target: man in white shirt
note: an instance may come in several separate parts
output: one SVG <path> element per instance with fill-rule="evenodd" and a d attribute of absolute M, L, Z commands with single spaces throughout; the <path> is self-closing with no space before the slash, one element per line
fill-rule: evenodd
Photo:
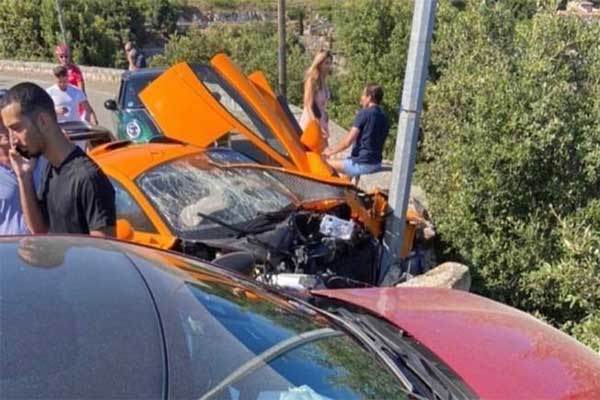
<path fill-rule="evenodd" d="M 78 108 L 80 104 L 89 117 L 92 124 L 97 125 L 98 123 L 96 115 L 94 111 L 87 100 L 85 93 L 79 88 L 68 83 L 68 72 L 65 66 L 59 65 L 53 69 L 53 73 L 56 79 L 56 84 L 46 89 L 46 90 L 51 97 L 55 105 L 58 122 L 81 121 L 81 115 Z"/>

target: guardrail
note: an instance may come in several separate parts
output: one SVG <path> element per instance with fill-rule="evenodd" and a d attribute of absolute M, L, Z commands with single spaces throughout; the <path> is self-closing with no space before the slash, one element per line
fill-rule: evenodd
<path fill-rule="evenodd" d="M 5 60 L 0 60 L 0 72 L 4 71 L 9 72 L 15 72 L 39 74 L 51 74 L 53 68 L 58 64 L 56 63 L 29 61 Z M 120 82 L 121 74 L 126 70 L 120 69 L 99 67 L 93 66 L 79 66 L 86 80 L 110 82 Z"/>

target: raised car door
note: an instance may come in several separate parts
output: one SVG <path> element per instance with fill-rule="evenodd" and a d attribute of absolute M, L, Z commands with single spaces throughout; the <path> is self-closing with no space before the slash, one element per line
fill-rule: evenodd
<path fill-rule="evenodd" d="M 298 137 L 287 132 L 286 125 L 277 121 L 277 113 L 268 109 L 268 103 L 262 96 L 258 89 L 231 62 L 227 70 L 222 68 L 218 73 L 212 66 L 198 65 L 192 66 L 186 63 L 180 63 L 170 68 L 140 93 L 140 98 L 151 115 L 165 135 L 174 139 L 206 148 L 226 136 L 233 134 L 241 135 L 254 151 L 262 154 L 274 164 L 289 169 L 305 172 L 313 172 L 306 147 L 302 144 Z M 248 91 L 255 91 L 253 101 L 249 101 Z M 321 168 L 330 175 L 333 171 Z M 256 101 L 264 103 L 257 107 Z"/>

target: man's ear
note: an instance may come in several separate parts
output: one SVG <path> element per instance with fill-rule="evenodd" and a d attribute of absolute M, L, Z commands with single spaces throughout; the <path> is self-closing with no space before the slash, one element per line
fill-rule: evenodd
<path fill-rule="evenodd" d="M 57 122 L 56 117 L 52 116 L 50 113 L 42 111 L 38 113 L 36 117 L 37 123 L 40 129 L 48 130 L 51 126 Z"/>

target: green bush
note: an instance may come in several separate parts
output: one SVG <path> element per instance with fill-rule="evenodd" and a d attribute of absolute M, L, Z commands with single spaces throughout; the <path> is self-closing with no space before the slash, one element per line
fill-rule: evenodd
<path fill-rule="evenodd" d="M 41 35 L 40 22 L 40 6 L 39 2 L 15 0 L 5 0 L 0 2 L 0 39 L 0 56 L 4 58 L 21 59 L 27 60 L 43 58 L 47 54 L 47 50 L 44 45 Z"/>
<path fill-rule="evenodd" d="M 216 53 L 223 52 L 229 55 L 242 69 L 246 73 L 250 73 L 256 70 L 260 70 L 264 72 L 273 88 L 277 90 L 278 79 L 277 58 L 277 29 L 275 24 L 263 22 L 239 25 L 215 25 L 205 30 L 191 29 L 186 34 L 175 37 L 167 44 L 164 54 L 152 58 L 151 65 L 160 66 L 170 65 L 180 61 L 207 63 Z M 295 36 L 289 35 L 287 41 L 288 52 L 287 57 L 287 97 L 292 104 L 300 104 L 302 100 L 302 79 L 304 71 L 310 61 L 305 54 L 303 47 Z"/>
<path fill-rule="evenodd" d="M 597 200 L 600 196 L 600 81 L 596 78 L 600 72 L 599 24 L 587 24 L 576 18 L 557 18 L 552 8 L 541 7 L 532 15 L 516 12 L 510 3 L 468 5 L 462 10 L 441 2 L 432 59 L 438 78 L 428 86 L 423 124 L 424 136 L 417 172 L 428 193 L 432 212 L 449 256 L 458 257 L 470 266 L 475 277 L 475 291 L 541 316 L 599 350 L 599 290 L 600 214 Z"/>
<path fill-rule="evenodd" d="M 63 19 L 67 32 L 67 40 L 72 50 L 74 60 L 79 63 L 90 65 L 123 67 L 127 64 L 122 48 L 124 42 L 129 39 L 134 40 L 140 45 L 157 35 L 166 36 L 174 31 L 178 7 L 167 0 L 125 0 L 114 2 L 109 2 L 102 0 L 64 0 L 60 2 L 63 15 Z M 0 57 L 18 59 L 43 59 L 55 61 L 53 49 L 62 39 L 54 0 L 33 0 L 27 1 L 7 0 L 0 2 L 0 35 L 3 39 L 0 44 Z"/>

